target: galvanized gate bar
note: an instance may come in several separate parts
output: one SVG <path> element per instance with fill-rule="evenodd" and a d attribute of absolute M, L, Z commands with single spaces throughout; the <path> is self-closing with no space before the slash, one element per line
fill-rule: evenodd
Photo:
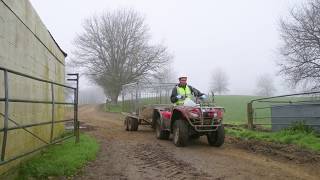
<path fill-rule="evenodd" d="M 38 151 L 43 149 L 51 145 L 61 142 L 65 140 L 73 137 L 73 134 L 72 136 L 68 136 L 61 139 L 53 142 L 49 144 L 45 145 L 34 150 L 20 155 L 10 159 L 4 161 L 0 161 L 0 166 L 8 163 L 23 157 L 31 154 Z"/>
<path fill-rule="evenodd" d="M 75 142 L 78 143 L 79 141 L 79 135 L 80 137 L 79 131 L 79 127 L 80 125 L 78 119 L 78 96 L 79 80 L 79 74 L 77 73 L 73 73 L 75 74 L 67 74 L 70 76 L 75 76 L 75 79 L 66 79 L 69 81 L 76 81 L 76 87 L 77 91 L 74 91 L 74 98 L 75 96 L 74 101 L 74 130 L 75 128 L 74 134 L 76 137 L 76 138 Z"/>
<path fill-rule="evenodd" d="M 41 141 L 45 144 L 50 144 L 47 142 L 43 139 L 39 137 L 30 131 L 25 128 L 21 128 L 30 134 L 34 137 Z M 9 118 L 8 119 L 9 121 L 13 123 L 17 126 L 20 126 L 20 124 L 19 124 L 13 120 Z M 5 117 L 3 113 L 0 113 L 1 116 Z M 0 131 L 1 132 L 4 130 L 2 129 Z"/>
<path fill-rule="evenodd" d="M 48 122 L 35 123 L 26 125 L 18 126 L 7 128 L 7 132 L 8 131 L 19 129 L 22 129 L 31 127 L 36 126 L 47 125 L 52 123 L 52 121 L 48 121 Z M 75 119 L 66 119 L 68 120 L 63 120 L 55 121 L 55 123 L 59 123 L 72 121 Z M 3 129 L 0 129 L 0 132 L 3 132 L 4 131 L 4 127 Z"/>
<path fill-rule="evenodd" d="M 283 95 L 270 97 L 255 99 L 250 102 L 254 102 L 264 100 L 278 98 L 284 97 L 288 97 L 300 95 L 307 95 L 320 93 L 320 91 L 315 91 L 311 92 L 299 93 L 291 94 Z"/>
<path fill-rule="evenodd" d="M 76 135 L 76 142 L 79 142 L 79 126 L 77 113 L 78 109 L 78 100 L 79 74 L 71 74 L 78 76 L 72 81 L 76 81 L 77 85 L 76 88 L 62 84 L 42 79 L 11 70 L 1 67 L 0 66 L 0 70 L 4 72 L 4 82 L 5 96 L 4 98 L 0 98 L 0 102 L 5 102 L 5 110 L 4 114 L 0 112 L 0 115 L 4 117 L 4 122 L 3 127 L 0 131 L 0 133 L 3 132 L 3 138 L 1 152 L 1 157 L 0 166 L 8 163 L 15 160 L 33 153 L 42 149 L 52 144 L 63 141 Z M 51 101 L 36 101 L 32 100 L 10 99 L 9 96 L 9 83 L 8 74 L 10 73 L 38 81 L 50 84 L 51 86 Z M 13 120 L 9 118 L 9 102 L 18 103 L 32 103 L 47 104 L 51 104 L 52 108 L 52 113 L 51 121 L 47 122 L 36 123 L 24 125 L 21 125 Z M 45 144 L 45 145 L 29 152 L 21 154 L 9 159 L 6 159 L 6 151 L 8 136 L 8 132 L 12 130 L 16 130 L 18 129 L 22 129 L 29 133 L 36 138 Z M 57 140 L 53 140 L 54 130 L 54 124 L 59 123 L 68 122 L 70 121 L 74 121 L 76 125 L 74 127 L 74 135 L 70 136 Z M 73 103 L 67 102 L 55 102 L 54 85 L 65 88 L 72 89 L 75 94 Z M 65 105 L 74 105 L 75 115 L 73 119 L 55 120 L 55 114 L 56 110 L 54 106 L 58 104 Z M 27 129 L 26 128 L 37 126 L 46 125 L 51 123 L 50 143 L 41 138 Z M 14 123 L 17 126 L 13 127 L 8 127 L 9 121 Z"/>
<path fill-rule="evenodd" d="M 75 130 L 77 131 L 76 138 L 76 143 L 79 143 L 80 139 L 80 124 L 78 120 L 78 102 L 79 90 L 78 92 L 79 86 L 79 75 L 77 72 L 76 77 L 76 84 L 77 82 L 76 88 L 77 89 L 76 92 L 77 97 L 76 95 L 75 100 L 76 101 L 75 106 L 74 104 L 75 108 L 76 116 L 73 118 L 76 120 L 77 124 L 77 126 Z"/>
<path fill-rule="evenodd" d="M 15 102 L 28 103 L 43 104 L 52 104 L 52 101 L 41 101 L 29 100 L 13 99 L 8 99 L 9 102 Z M 55 104 L 64 105 L 74 105 L 74 103 L 64 102 L 55 102 Z"/>
<path fill-rule="evenodd" d="M 8 83 L 8 71 L 6 70 L 4 70 L 4 80 L 5 98 L 5 111 L 4 122 L 3 135 L 3 139 L 1 155 L 1 161 L 4 161 L 5 157 L 6 149 L 7 138 L 8 128 L 9 108 L 9 103 L 8 99 L 9 97 L 9 93 L 8 88 L 9 90 Z"/>
<path fill-rule="evenodd" d="M 65 87 L 65 88 L 72 89 L 76 90 L 76 88 L 69 86 L 59 83 L 57 83 L 55 82 L 42 79 L 32 76 L 25 74 L 12 70 L 6 68 L 0 67 L 0 70 L 7 71 L 9 73 L 15 74 L 20 76 L 27 77 L 27 78 L 42 82 L 49 83 L 51 83 L 58 86 Z"/>
<path fill-rule="evenodd" d="M 51 131 L 50 138 L 50 142 L 52 142 L 53 136 L 54 126 L 54 122 L 55 118 L 54 120 L 55 112 L 55 101 L 54 103 L 55 97 L 54 90 L 54 86 L 51 82 L 51 89 L 52 95 L 51 93 L 52 97 L 52 116 Z"/>

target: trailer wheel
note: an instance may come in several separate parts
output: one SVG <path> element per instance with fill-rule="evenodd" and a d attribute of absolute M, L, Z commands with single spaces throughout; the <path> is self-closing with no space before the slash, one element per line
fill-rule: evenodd
<path fill-rule="evenodd" d="M 187 123 L 183 120 L 176 120 L 173 125 L 173 143 L 178 147 L 183 147 L 187 145 L 188 139 L 188 127 Z"/>
<path fill-rule="evenodd" d="M 220 147 L 221 146 L 224 144 L 225 133 L 224 131 L 224 127 L 221 123 L 221 126 L 218 127 L 216 131 L 211 132 L 208 134 L 207 135 L 207 139 L 210 146 Z"/>
<path fill-rule="evenodd" d="M 124 124 L 125 130 L 128 131 L 129 131 L 129 121 L 130 117 L 127 116 L 125 119 Z"/>
<path fill-rule="evenodd" d="M 161 130 L 160 124 L 160 120 L 158 119 L 155 124 L 156 128 L 155 126 L 156 130 L 156 137 L 159 139 L 168 140 L 170 136 L 170 132 L 165 130 Z"/>
<path fill-rule="evenodd" d="M 132 118 L 133 120 L 133 131 L 137 131 L 138 129 L 139 123 L 138 119 L 134 118 Z"/>
<path fill-rule="evenodd" d="M 128 127 L 129 131 L 137 131 L 138 130 L 138 126 L 139 124 L 138 119 L 130 117 L 128 120 Z"/>

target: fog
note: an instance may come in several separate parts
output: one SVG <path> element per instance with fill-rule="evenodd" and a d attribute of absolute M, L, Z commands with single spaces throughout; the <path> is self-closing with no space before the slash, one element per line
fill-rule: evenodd
<path fill-rule="evenodd" d="M 279 32 L 279 18 L 287 16 L 289 9 L 304 1 L 294 0 L 227 0 L 223 1 L 213 0 L 192 1 L 188 0 L 181 1 L 165 0 L 160 1 L 138 0 L 93 0 L 89 1 L 79 0 L 70 0 L 66 1 L 58 0 L 53 1 L 31 0 L 34 7 L 47 27 L 61 47 L 70 55 L 72 55 L 73 46 L 72 42 L 76 35 L 82 32 L 82 23 L 84 19 L 95 14 L 120 8 L 133 8 L 145 16 L 146 22 L 149 26 L 153 42 L 160 42 L 165 44 L 174 57 L 172 65 L 177 74 L 183 73 L 189 75 L 189 83 L 204 92 L 208 92 L 209 84 L 212 71 L 218 67 L 226 72 L 229 78 L 229 94 L 254 94 L 256 87 L 256 78 L 262 74 L 269 74 L 273 77 L 278 95 L 289 92 L 282 78 L 277 76 L 278 68 L 276 64 L 278 56 L 277 49 L 280 45 Z M 83 78 L 80 85 L 82 89 L 92 88 L 92 84 Z"/>

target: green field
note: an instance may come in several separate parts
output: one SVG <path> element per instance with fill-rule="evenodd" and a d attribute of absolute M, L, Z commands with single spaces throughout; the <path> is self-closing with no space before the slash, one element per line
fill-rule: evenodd
<path fill-rule="evenodd" d="M 247 103 L 251 101 L 253 99 L 260 98 L 256 96 L 248 96 L 230 95 L 226 95 L 224 96 L 215 96 L 215 103 L 217 106 L 221 106 L 225 108 L 226 111 L 224 119 L 226 123 L 241 124 L 246 123 L 247 121 Z M 121 112 L 122 110 L 122 102 L 120 102 L 116 105 L 112 105 L 110 104 L 106 105 L 106 111 L 111 112 Z M 134 105 L 133 104 L 133 103 L 127 100 L 124 104 L 124 109 L 125 111 L 129 111 L 129 107 Z M 142 104 L 151 104 L 155 102 L 157 102 L 153 99 L 143 99 Z"/>
<path fill-rule="evenodd" d="M 260 97 L 253 96 L 249 96 L 231 95 L 227 95 L 223 96 L 215 96 L 215 103 L 217 106 L 221 106 L 224 107 L 226 112 L 225 113 L 224 120 L 226 123 L 239 124 L 247 123 L 247 103 L 251 101 L 253 99 L 259 98 Z"/>
<path fill-rule="evenodd" d="M 220 106 L 224 107 L 226 111 L 224 117 L 225 123 L 234 124 L 247 124 L 247 104 L 252 100 L 257 99 L 263 97 L 255 96 L 233 95 L 220 95 L 215 97 L 215 102 L 216 106 Z M 273 102 L 257 102 L 253 103 L 254 113 L 253 115 L 254 119 L 254 123 L 262 123 L 271 124 L 270 119 L 271 113 L 270 109 L 271 105 L 288 104 L 289 101 L 295 102 L 304 100 L 308 100 L 308 97 L 288 97 L 284 98 L 279 98 L 273 99 Z M 120 111 L 130 112 L 134 111 L 134 105 L 135 101 L 125 101 L 123 104 L 121 101 L 116 105 L 106 105 L 106 111 L 113 112 L 122 112 Z M 160 101 L 158 100 L 160 99 L 154 98 L 143 98 L 140 102 L 140 107 L 142 103 L 142 105 L 153 104 Z M 165 99 L 160 100 L 165 103 Z M 121 106 L 124 105 L 124 107 Z"/>

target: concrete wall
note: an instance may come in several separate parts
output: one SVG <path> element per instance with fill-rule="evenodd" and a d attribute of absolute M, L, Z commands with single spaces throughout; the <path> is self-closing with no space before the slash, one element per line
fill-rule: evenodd
<path fill-rule="evenodd" d="M 65 55 L 55 42 L 28 0 L 0 0 L 0 66 L 33 76 L 55 82 L 64 83 L 64 63 Z M 39 82 L 11 74 L 9 74 L 9 98 L 50 101 L 51 99 L 51 89 L 49 84 Z M 46 122 L 51 120 L 51 105 L 23 103 L 9 103 L 9 117 L 22 125 L 40 122 Z M 9 131 L 6 152 L 6 159 L 34 149 L 44 144 L 23 130 Z M 50 136 L 50 125 L 27 128 L 49 142 Z M 55 87 L 55 91 L 56 101 L 64 101 L 64 88 Z M 55 117 L 58 121 L 64 119 L 64 110 L 63 106 L 56 106 L 57 110 Z M 0 174 L 22 161 L 18 160 L 4 166 L 0 166 Z M 0 71 L 0 98 L 4 97 L 3 71 Z M 59 124 L 54 127 L 54 136 L 58 136 L 64 129 L 63 124 Z M 4 103 L 0 101 L 0 112 L 4 114 Z M 0 128 L 3 128 L 3 118 L 0 114 Z M 3 133 L 0 133 L 0 146 L 2 146 L 3 137 Z M 12 123 L 9 123 L 9 127 L 16 126 Z"/>

